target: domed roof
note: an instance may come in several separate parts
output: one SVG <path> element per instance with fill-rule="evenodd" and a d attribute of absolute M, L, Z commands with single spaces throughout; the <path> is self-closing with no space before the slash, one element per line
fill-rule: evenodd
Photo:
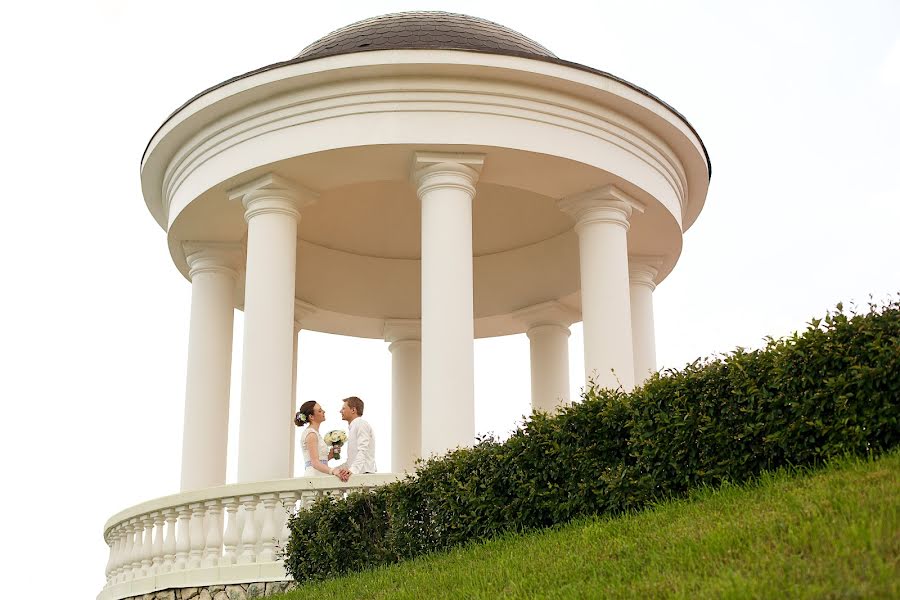
<path fill-rule="evenodd" d="M 545 58 L 557 58 L 554 54 L 536 42 L 513 30 L 491 21 L 466 15 L 435 11 L 412 11 L 379 16 L 363 20 L 334 31 L 305 48 L 292 62 L 301 62 L 329 56 L 379 50 L 400 49 L 448 49 Z"/>

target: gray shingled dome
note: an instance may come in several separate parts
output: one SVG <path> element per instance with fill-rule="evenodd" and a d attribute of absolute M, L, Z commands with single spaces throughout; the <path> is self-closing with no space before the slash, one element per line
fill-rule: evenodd
<path fill-rule="evenodd" d="M 364 20 L 336 30 L 310 45 L 295 57 L 294 61 L 305 61 L 329 56 L 367 51 L 397 49 L 450 49 L 546 58 L 557 58 L 550 51 L 534 41 L 517 32 L 496 23 L 479 18 L 460 14 L 432 11 L 415 11 L 384 15 Z"/>

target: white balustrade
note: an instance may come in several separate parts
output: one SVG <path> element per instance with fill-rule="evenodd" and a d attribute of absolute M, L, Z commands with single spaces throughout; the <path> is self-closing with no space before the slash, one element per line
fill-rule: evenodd
<path fill-rule="evenodd" d="M 289 520 L 294 512 L 298 496 L 298 492 L 288 491 L 279 493 L 280 507 L 279 530 L 278 545 L 281 551 L 283 551 L 290 537 Z"/>
<path fill-rule="evenodd" d="M 135 533 L 134 537 L 135 541 L 133 549 L 131 566 L 133 579 L 137 579 L 143 577 L 142 566 L 142 561 L 144 554 L 144 525 L 142 520 L 139 516 L 135 521 Z"/>
<path fill-rule="evenodd" d="M 190 518 L 191 512 L 189 506 L 185 504 L 176 508 L 178 515 L 176 527 L 176 541 L 175 570 L 184 570 L 187 566 L 187 562 L 190 549 L 190 543 L 189 539 L 190 531 Z"/>
<path fill-rule="evenodd" d="M 130 533 L 128 524 L 124 522 L 121 526 L 120 539 L 120 545 L 119 554 L 116 563 L 117 563 L 115 580 L 117 584 L 125 581 L 130 559 L 130 552 L 132 547 L 133 539 Z"/>
<path fill-rule="evenodd" d="M 260 562 L 270 562 L 275 559 L 274 554 L 276 538 L 277 533 L 275 523 L 275 507 L 277 503 L 277 493 L 260 494 L 260 500 L 263 507 L 263 523 L 260 535 L 260 541 L 261 549 L 258 558 Z"/>
<path fill-rule="evenodd" d="M 124 525 L 120 524 L 115 529 L 113 553 L 114 553 L 113 568 L 111 574 L 111 578 L 113 585 L 121 581 L 120 577 L 122 573 L 123 557 L 125 555 L 126 533 Z"/>
<path fill-rule="evenodd" d="M 134 573 L 133 566 L 131 562 L 134 555 L 134 535 L 137 530 L 136 521 L 135 519 L 131 519 L 125 529 L 126 540 L 125 547 L 125 556 L 122 557 L 122 568 L 124 571 L 125 581 L 131 581 L 134 577 Z"/>
<path fill-rule="evenodd" d="M 172 508 L 166 508 L 161 511 L 166 523 L 166 529 L 165 538 L 163 544 L 163 558 L 162 573 L 167 573 L 173 570 L 175 566 L 176 548 L 176 524 L 177 512 Z"/>
<path fill-rule="evenodd" d="M 246 496 L 241 496 L 240 500 L 244 515 L 243 525 L 241 535 L 240 553 L 238 557 L 238 564 L 248 564 L 256 562 L 256 545 L 258 541 L 257 528 L 254 512 L 259 498 L 255 495 L 248 495 Z"/>
<path fill-rule="evenodd" d="M 161 572 L 163 561 L 163 544 L 165 519 L 161 511 L 155 511 L 150 515 L 153 522 L 154 534 L 153 543 L 151 553 L 151 576 Z"/>
<path fill-rule="evenodd" d="M 207 531 L 205 543 L 206 549 L 202 564 L 203 568 L 210 568 L 218 566 L 220 560 L 222 544 L 222 538 L 220 532 L 221 505 L 219 500 L 211 500 L 204 503 L 207 508 Z"/>
<path fill-rule="evenodd" d="M 222 499 L 226 512 L 227 523 L 223 539 L 223 544 L 224 550 L 221 562 L 222 566 L 230 566 L 236 564 L 237 550 L 240 538 L 240 534 L 237 522 L 237 512 L 240 505 L 237 498 L 233 497 Z"/>
<path fill-rule="evenodd" d="M 110 545 L 110 554 L 106 569 L 107 586 L 111 584 L 115 581 L 115 572 L 120 551 L 120 527 L 117 526 L 112 529 L 106 537 L 107 544 Z"/>
<path fill-rule="evenodd" d="M 140 521 L 143 532 L 143 538 L 141 556 L 140 576 L 144 577 L 152 575 L 150 568 L 152 563 L 152 547 L 153 521 L 149 514 L 141 517 Z"/>
<path fill-rule="evenodd" d="M 141 577 L 141 558 L 143 554 L 143 527 L 139 518 L 134 520 L 134 528 L 133 532 L 134 542 L 132 550 L 130 566 L 130 579 L 136 579 Z"/>
<path fill-rule="evenodd" d="M 342 497 L 351 491 L 369 489 L 398 480 L 400 476 L 392 474 L 355 475 L 347 484 L 332 477 L 301 478 L 234 484 L 190 491 L 149 501 L 121 512 L 107 522 L 104 537 L 110 552 L 106 567 L 106 583 L 97 600 L 117 600 L 165 589 L 229 584 L 250 581 L 282 581 L 288 579 L 281 561 L 281 553 L 289 538 L 289 518 L 300 504 L 301 510 L 323 496 Z"/>
<path fill-rule="evenodd" d="M 191 511 L 190 528 L 190 548 L 187 568 L 192 569 L 200 568 L 205 544 L 204 524 L 205 516 L 205 509 L 203 504 L 198 502 L 188 505 Z"/>

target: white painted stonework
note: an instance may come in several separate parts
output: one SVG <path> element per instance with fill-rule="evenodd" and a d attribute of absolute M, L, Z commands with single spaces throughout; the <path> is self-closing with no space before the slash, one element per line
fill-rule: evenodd
<path fill-rule="evenodd" d="M 275 544 L 284 545 L 290 535 L 286 527 L 288 512 L 308 506 L 324 494 L 342 498 L 349 491 L 371 488 L 398 480 L 398 476 L 391 474 L 356 475 L 351 485 L 331 477 L 287 479 L 217 486 L 155 499 L 127 509 L 114 516 L 106 523 L 104 537 L 110 547 L 110 556 L 106 567 L 107 585 L 98 596 L 98 600 L 111 600 L 143 595 L 158 590 L 227 584 L 287 581 L 283 565 L 274 553 Z"/>
<path fill-rule="evenodd" d="M 301 329 L 384 340 L 392 358 L 392 472 L 412 471 L 416 459 L 474 443 L 474 339 L 525 333 L 529 346 L 533 408 L 551 411 L 570 401 L 568 327 L 583 321 L 585 381 L 631 391 L 656 369 L 652 294 L 673 269 L 681 253 L 683 234 L 697 219 L 706 198 L 711 167 L 699 136 L 680 114 L 644 90 L 605 73 L 548 56 L 441 49 L 383 49 L 277 63 L 226 82 L 197 95 L 168 118 L 151 139 L 140 164 L 142 188 L 148 210 L 165 231 L 173 264 L 192 285 L 181 494 L 131 508 L 111 519 L 103 533 L 111 548 L 107 585 L 99 597 L 112 600 L 172 587 L 283 579 L 271 542 L 283 526 L 282 499 L 294 502 L 309 490 L 347 488 L 334 478 L 293 480 L 294 430 L 291 420 L 297 400 L 297 335 Z M 245 312 L 237 485 L 224 486 L 234 308 Z M 393 478 L 368 475 L 353 482 L 367 487 Z"/>

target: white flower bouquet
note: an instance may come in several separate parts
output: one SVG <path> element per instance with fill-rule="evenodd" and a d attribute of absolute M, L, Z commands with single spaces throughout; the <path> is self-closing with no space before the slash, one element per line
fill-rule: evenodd
<path fill-rule="evenodd" d="M 334 451 L 333 456 L 334 459 L 340 459 L 340 450 L 342 446 L 347 440 L 347 434 L 342 430 L 334 430 L 327 433 L 323 438 L 326 443 L 331 445 Z"/>

